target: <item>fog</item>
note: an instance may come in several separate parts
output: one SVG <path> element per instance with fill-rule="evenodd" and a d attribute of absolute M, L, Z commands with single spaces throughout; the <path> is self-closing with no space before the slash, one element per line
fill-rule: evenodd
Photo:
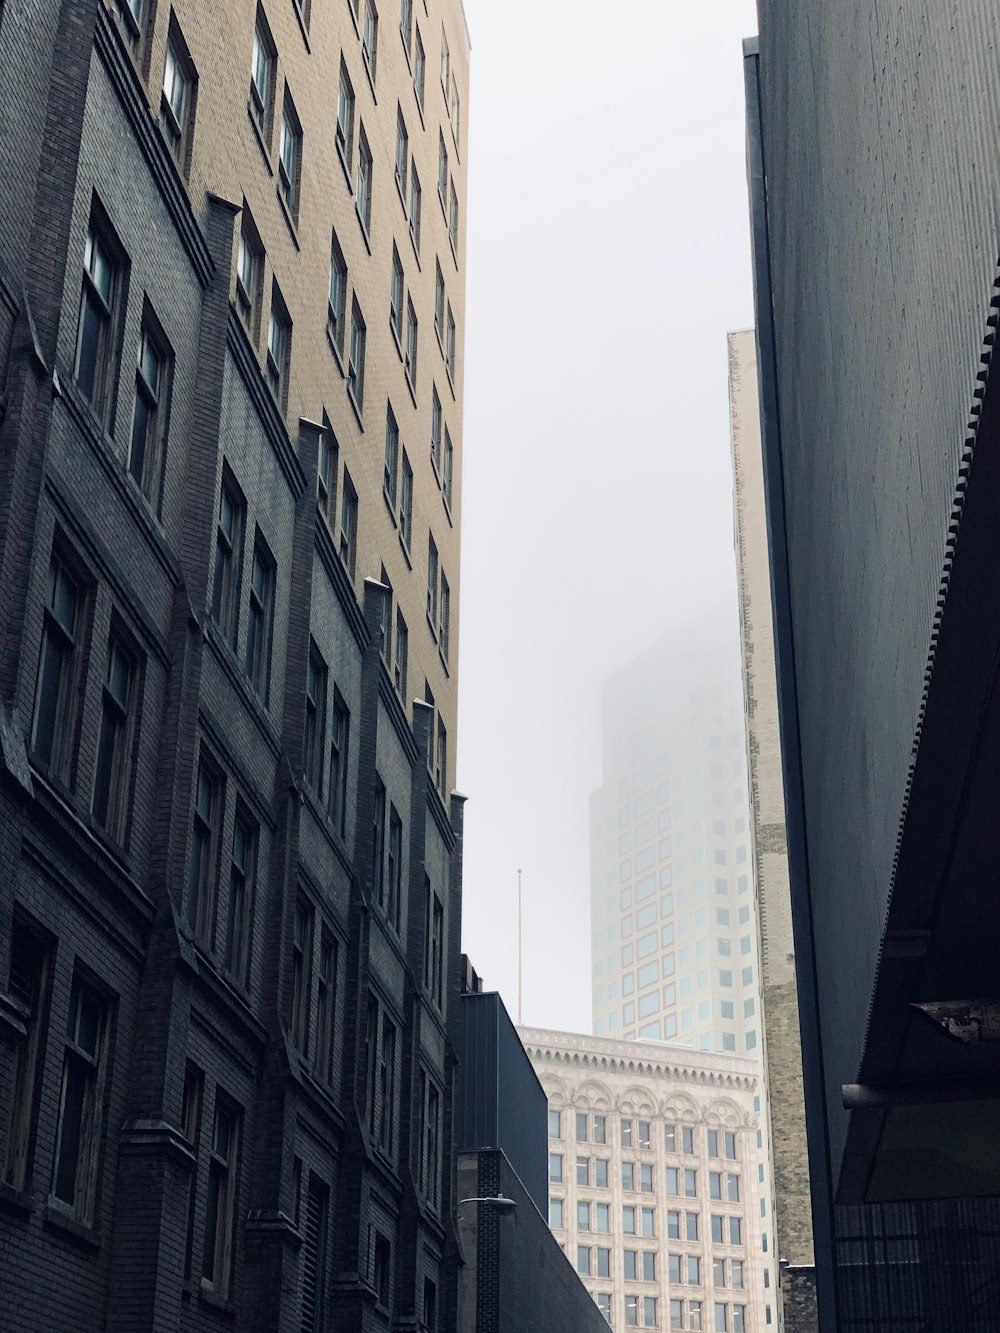
<path fill-rule="evenodd" d="M 469 169 L 458 783 L 467 796 L 463 945 L 489 989 L 498 988 L 517 1019 L 517 870 L 523 871 L 523 1020 L 532 1025 L 591 1030 L 588 794 L 600 779 L 600 683 L 663 633 L 678 632 L 709 603 L 736 615 L 725 332 L 753 323 L 744 151 L 742 38 L 757 31 L 751 0 L 618 6 L 551 0 L 465 0 L 472 45 Z"/>

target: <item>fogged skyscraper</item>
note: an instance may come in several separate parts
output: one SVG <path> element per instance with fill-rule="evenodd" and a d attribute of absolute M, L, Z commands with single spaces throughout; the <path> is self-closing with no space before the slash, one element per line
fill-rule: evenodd
<path fill-rule="evenodd" d="M 603 783 L 591 796 L 592 990 L 595 1035 L 680 1042 L 699 1049 L 751 1053 L 758 1051 L 757 968 L 747 807 L 745 740 L 735 611 L 724 606 L 649 650 L 605 684 L 602 701 Z"/>

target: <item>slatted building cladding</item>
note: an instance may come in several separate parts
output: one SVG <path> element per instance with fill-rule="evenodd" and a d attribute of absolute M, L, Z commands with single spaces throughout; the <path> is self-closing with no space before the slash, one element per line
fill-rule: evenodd
<path fill-rule="evenodd" d="M 0 1177 L 0 1327 L 25 1333 L 184 1330 L 454 1329 L 458 1318 L 455 1128 L 463 798 L 453 793 L 457 728 L 469 41 L 460 0 L 314 5 L 295 0 L 15 0 L 0 6 L 0 58 L 7 76 L 0 153 L 0 211 Z"/>

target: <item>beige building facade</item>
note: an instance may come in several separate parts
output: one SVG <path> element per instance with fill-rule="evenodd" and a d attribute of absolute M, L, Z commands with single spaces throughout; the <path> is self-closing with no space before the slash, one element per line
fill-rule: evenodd
<path fill-rule="evenodd" d="M 794 949 L 792 930 L 772 621 L 772 609 L 754 333 L 750 330 L 728 335 L 735 524 L 738 567 L 754 883 L 759 940 L 765 1103 L 768 1115 L 773 1208 L 772 1227 L 781 1293 L 781 1312 L 786 1329 L 804 1333 L 817 1328 L 814 1257 Z"/>
<path fill-rule="evenodd" d="M 611 1326 L 757 1333 L 774 1320 L 770 1299 L 774 1266 L 762 1220 L 757 1101 L 759 1086 L 756 1062 L 744 1056 L 695 1052 L 662 1044 L 618 1041 L 576 1034 L 518 1029 L 549 1101 L 549 1225 Z"/>

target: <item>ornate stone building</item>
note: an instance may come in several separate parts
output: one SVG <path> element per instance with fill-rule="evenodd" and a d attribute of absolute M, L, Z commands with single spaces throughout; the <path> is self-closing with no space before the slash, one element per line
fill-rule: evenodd
<path fill-rule="evenodd" d="M 773 1258 L 761 1205 L 758 1071 L 755 1060 L 735 1055 L 694 1052 L 661 1044 L 615 1041 L 574 1034 L 520 1029 L 520 1034 L 549 1101 L 549 1224 L 611 1326 L 757 1333 L 772 1322 Z"/>

